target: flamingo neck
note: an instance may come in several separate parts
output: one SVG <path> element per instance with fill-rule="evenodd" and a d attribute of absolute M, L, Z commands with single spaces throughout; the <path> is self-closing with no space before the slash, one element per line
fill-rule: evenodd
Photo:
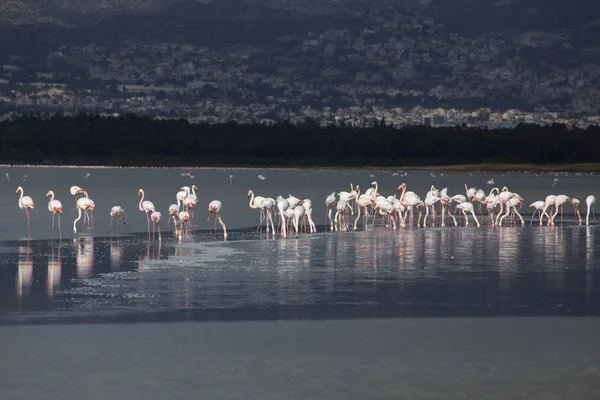
<path fill-rule="evenodd" d="M 142 203 L 144 199 L 144 194 L 143 190 L 140 190 L 141 194 L 141 198 L 139 202 L 139 209 L 140 211 L 144 211 L 143 206 L 142 208 Z M 179 204 L 179 199 L 178 202 Z"/>
<path fill-rule="evenodd" d="M 82 211 L 81 208 L 78 207 L 78 218 L 74 220 L 73 227 L 73 231 L 76 232 L 77 232 L 76 227 L 77 222 L 80 220 L 82 215 L 81 212 Z"/>
<path fill-rule="evenodd" d="M 249 206 L 252 208 L 254 208 L 254 194 L 252 190 L 250 192 L 251 196 L 249 202 Z"/>

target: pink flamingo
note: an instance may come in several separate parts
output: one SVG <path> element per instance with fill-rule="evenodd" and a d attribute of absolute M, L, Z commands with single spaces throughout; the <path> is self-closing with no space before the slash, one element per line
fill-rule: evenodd
<path fill-rule="evenodd" d="M 537 201 L 529 205 L 529 207 L 531 207 L 535 209 L 533 215 L 532 213 L 532 218 L 530 223 L 530 227 L 532 225 L 535 215 L 539 212 L 541 219 L 541 215 L 542 211 L 545 207 L 545 201 L 539 200 L 541 201 Z"/>
<path fill-rule="evenodd" d="M 160 221 L 162 214 L 158 211 L 154 211 L 153 213 L 152 211 L 150 218 L 153 223 L 152 230 L 152 234 L 154 237 L 154 233 L 155 227 L 158 232 L 158 241 L 161 242 L 162 240 L 161 234 Z"/>
<path fill-rule="evenodd" d="M 218 200 L 214 200 L 209 203 L 208 210 L 209 212 L 207 220 L 210 224 L 210 217 L 213 212 L 216 216 L 215 221 L 215 232 L 216 230 L 216 225 L 217 219 L 223 230 L 224 239 L 226 240 L 227 238 L 227 233 L 226 226 L 221 217 L 222 203 Z"/>
<path fill-rule="evenodd" d="M 124 212 L 124 209 L 120 206 L 113 206 L 111 210 L 110 215 L 109 232 L 110 230 L 114 219 L 118 220 L 117 221 L 117 227 L 120 220 L 122 224 L 126 223 Z"/>
<path fill-rule="evenodd" d="M 54 230 L 54 225 L 55 215 L 59 214 L 58 215 L 58 221 L 59 237 L 62 238 L 60 220 L 60 215 L 63 211 L 63 207 L 61 202 L 59 200 L 55 200 L 54 192 L 50 189 L 45 196 L 46 198 L 51 197 L 51 198 L 48 204 L 48 209 L 52 214 L 52 233 Z"/>
<path fill-rule="evenodd" d="M 186 227 L 185 230 L 187 234 L 188 232 L 188 224 L 190 217 L 188 212 L 186 211 L 181 211 L 178 216 L 180 222 L 179 237 L 179 241 L 183 240 L 182 239 L 182 235 L 184 232 L 184 223 Z M 175 229 L 177 230 L 177 227 L 175 223 Z"/>
<path fill-rule="evenodd" d="M 23 189 L 20 185 L 15 192 L 16 193 L 21 193 L 18 201 L 18 205 L 20 209 L 25 209 L 26 214 L 27 218 L 27 231 L 26 236 L 30 236 L 30 210 L 34 208 L 36 206 L 35 205 L 31 197 L 23 195 Z"/>
<path fill-rule="evenodd" d="M 149 214 L 155 211 L 155 209 L 154 205 L 151 201 L 145 200 L 144 199 L 145 195 L 144 190 L 140 188 L 138 191 L 138 197 L 140 197 L 139 208 L 140 211 L 145 212 L 147 219 L 147 230 L 149 236 L 150 234 L 150 221 Z"/>

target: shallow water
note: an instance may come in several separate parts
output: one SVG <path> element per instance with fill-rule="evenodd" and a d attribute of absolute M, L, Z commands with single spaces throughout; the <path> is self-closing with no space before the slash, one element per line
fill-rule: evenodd
<path fill-rule="evenodd" d="M 600 311 L 600 267 L 596 226 L 532 227 L 519 228 L 446 228 L 410 229 L 393 232 L 385 228 L 353 233 L 320 233 L 284 240 L 267 239 L 254 229 L 232 230 L 227 243 L 211 232 L 196 232 L 180 243 L 167 233 L 161 245 L 144 234 L 107 237 L 87 236 L 59 241 L 41 240 L 5 242 L 0 258 L 0 323 L 188 321 L 234 320 L 377 318 L 421 316 L 598 315 Z"/>

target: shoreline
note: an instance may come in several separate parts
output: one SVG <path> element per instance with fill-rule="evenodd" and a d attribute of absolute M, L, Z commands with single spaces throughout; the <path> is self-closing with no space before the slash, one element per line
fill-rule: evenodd
<path fill-rule="evenodd" d="M 397 171 L 420 172 L 443 172 L 486 173 L 491 172 L 498 173 L 502 172 L 539 173 L 586 173 L 593 174 L 600 173 L 600 163 L 560 164 L 533 164 L 517 163 L 513 164 L 493 163 L 471 164 L 412 166 L 373 166 L 369 165 L 361 166 L 321 166 L 317 165 L 301 166 L 274 166 L 258 165 L 254 166 L 244 165 L 213 165 L 209 166 L 193 165 L 152 165 L 141 163 L 137 165 L 101 164 L 46 164 L 24 163 L 1 163 L 0 167 L 7 168 L 58 168 L 73 169 L 77 168 L 100 169 L 169 169 L 192 170 L 222 170 L 226 171 L 243 170 L 278 170 L 291 171 L 314 170 L 337 171 L 341 170 L 350 171 Z"/>

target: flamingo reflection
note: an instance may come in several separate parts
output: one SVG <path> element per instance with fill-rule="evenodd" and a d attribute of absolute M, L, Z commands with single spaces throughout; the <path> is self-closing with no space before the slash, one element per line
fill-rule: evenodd
<path fill-rule="evenodd" d="M 90 278 L 93 274 L 94 262 L 94 244 L 92 236 L 84 236 L 86 237 L 73 238 L 73 244 L 77 247 L 76 256 L 77 278 L 84 279 Z"/>
<path fill-rule="evenodd" d="M 110 253 L 111 269 L 114 271 L 119 269 L 120 264 L 123 253 L 123 245 L 120 238 L 117 235 L 116 239 L 111 238 L 109 242 Z"/>
<path fill-rule="evenodd" d="M 16 279 L 16 291 L 19 298 L 25 295 L 29 295 L 31 287 L 33 274 L 33 263 L 31 245 L 30 241 L 28 239 L 25 246 L 19 246 L 18 251 L 18 267 Z"/>
<path fill-rule="evenodd" d="M 61 284 L 62 268 L 62 261 L 60 253 L 61 247 L 61 242 L 59 241 L 55 251 L 53 242 L 50 242 L 51 248 L 51 253 L 48 259 L 47 281 L 46 288 L 46 293 L 48 297 L 53 297 L 54 291 L 60 289 Z"/>

